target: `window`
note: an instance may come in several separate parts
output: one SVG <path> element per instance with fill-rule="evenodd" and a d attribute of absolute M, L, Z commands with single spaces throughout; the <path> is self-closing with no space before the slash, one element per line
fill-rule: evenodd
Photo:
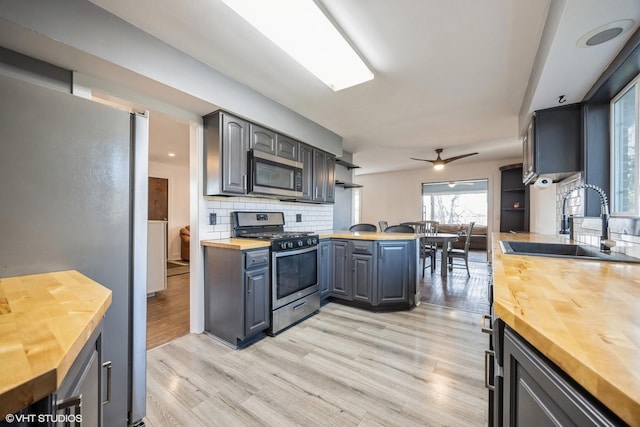
<path fill-rule="evenodd" d="M 640 216 L 640 193 L 639 168 L 640 164 L 639 157 L 639 135 L 638 128 L 640 120 L 639 111 L 639 78 L 637 78 L 612 100 L 611 116 L 611 192 L 611 211 L 615 214 Z"/>
<path fill-rule="evenodd" d="M 487 179 L 476 180 L 458 181 L 423 184 L 423 220 L 436 220 L 442 224 L 461 224 L 474 222 L 478 225 L 487 225 L 488 208 L 487 197 Z"/>
<path fill-rule="evenodd" d="M 352 188 L 353 194 L 352 193 L 353 200 L 353 211 L 352 224 L 356 224 L 360 223 L 361 219 L 361 188 Z"/>

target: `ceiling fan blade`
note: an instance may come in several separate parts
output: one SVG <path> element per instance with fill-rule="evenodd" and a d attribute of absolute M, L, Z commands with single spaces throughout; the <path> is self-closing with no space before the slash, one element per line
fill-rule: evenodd
<path fill-rule="evenodd" d="M 432 163 L 436 161 L 436 160 L 423 159 L 415 158 L 411 158 L 409 159 L 421 161 L 430 162 Z"/>
<path fill-rule="evenodd" d="M 474 153 L 470 153 L 462 155 L 456 156 L 449 158 L 443 160 L 445 164 L 447 164 L 453 161 L 470 156 L 479 154 L 476 152 Z"/>

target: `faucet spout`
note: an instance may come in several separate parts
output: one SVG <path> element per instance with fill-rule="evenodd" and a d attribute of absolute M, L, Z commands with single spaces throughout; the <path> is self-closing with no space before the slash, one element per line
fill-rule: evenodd
<path fill-rule="evenodd" d="M 589 184 L 582 184 L 566 192 L 563 198 L 561 225 L 559 234 L 569 234 L 569 226 L 568 217 L 566 214 L 566 208 L 568 196 L 574 191 L 582 189 L 587 189 L 592 190 L 598 193 L 600 199 L 601 211 L 601 225 L 600 248 L 601 251 L 608 252 L 613 245 L 609 237 L 609 207 L 606 193 L 600 187 Z"/>

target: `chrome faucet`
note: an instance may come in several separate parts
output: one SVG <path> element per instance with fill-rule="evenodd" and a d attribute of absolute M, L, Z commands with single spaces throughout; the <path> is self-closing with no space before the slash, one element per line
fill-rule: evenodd
<path fill-rule="evenodd" d="M 561 222 L 561 228 L 558 234 L 569 234 L 569 222 L 566 213 L 567 197 L 574 191 L 582 189 L 589 189 L 598 193 L 600 199 L 601 211 L 601 224 L 600 251 L 609 252 L 611 247 L 615 246 L 615 242 L 611 241 L 609 237 L 609 208 L 607 196 L 602 188 L 589 184 L 582 184 L 566 192 L 563 199 Z"/>

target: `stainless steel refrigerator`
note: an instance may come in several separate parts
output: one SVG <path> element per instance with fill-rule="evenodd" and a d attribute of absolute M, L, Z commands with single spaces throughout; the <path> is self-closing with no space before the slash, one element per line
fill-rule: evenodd
<path fill-rule="evenodd" d="M 0 75 L 0 215 L 0 278 L 74 268 L 113 291 L 113 302 L 105 317 L 103 343 L 104 360 L 112 362 L 112 401 L 103 406 L 105 427 L 135 425 L 145 416 L 146 364 L 146 273 L 148 129 L 147 118 L 23 81 Z"/>

